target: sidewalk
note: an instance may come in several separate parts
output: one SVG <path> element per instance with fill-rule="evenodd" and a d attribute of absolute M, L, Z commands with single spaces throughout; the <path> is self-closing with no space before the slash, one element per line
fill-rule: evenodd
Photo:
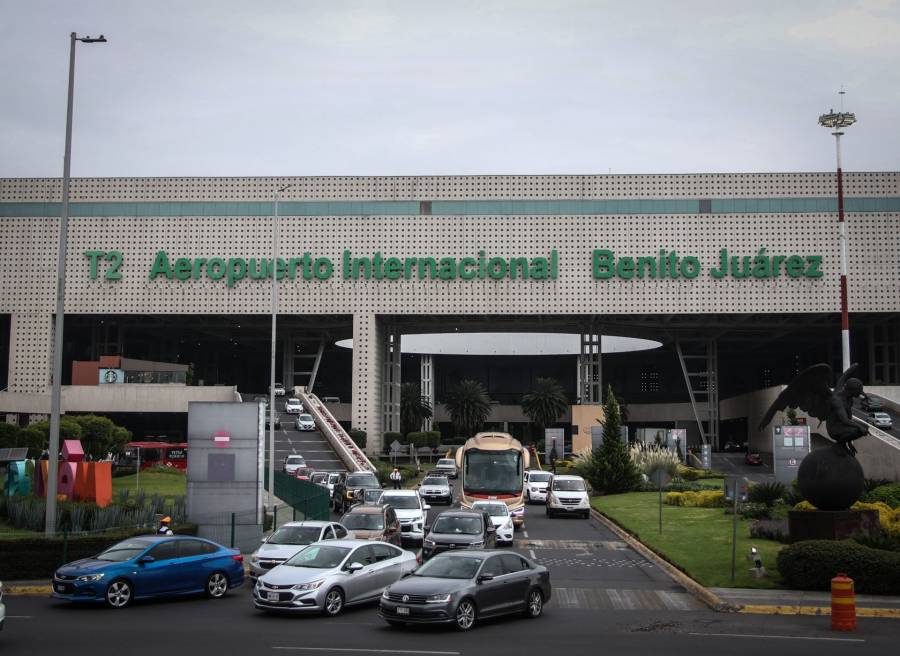
<path fill-rule="evenodd" d="M 737 608 L 739 612 L 753 614 L 814 615 L 828 615 L 831 611 L 831 593 L 816 591 L 778 590 L 743 589 L 739 588 L 708 588 L 724 602 Z M 900 618 L 900 596 L 856 595 L 855 599 L 857 615 L 861 617 L 885 617 Z"/>

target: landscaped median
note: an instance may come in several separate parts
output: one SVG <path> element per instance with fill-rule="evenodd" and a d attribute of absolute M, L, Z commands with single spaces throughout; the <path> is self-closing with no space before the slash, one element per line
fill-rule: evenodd
<path fill-rule="evenodd" d="M 751 522 L 739 516 L 737 527 L 737 556 L 734 582 L 731 579 L 732 531 L 732 516 L 719 507 L 709 508 L 676 506 L 663 504 L 663 531 L 659 533 L 659 513 L 658 492 L 633 492 L 594 497 L 591 503 L 596 510 L 636 537 L 646 546 L 706 587 L 781 588 L 781 580 L 776 567 L 776 555 L 785 545 L 774 541 L 750 537 L 749 531 Z M 757 548 L 768 574 L 760 578 L 750 571 L 753 564 L 746 559 L 752 546 Z"/>

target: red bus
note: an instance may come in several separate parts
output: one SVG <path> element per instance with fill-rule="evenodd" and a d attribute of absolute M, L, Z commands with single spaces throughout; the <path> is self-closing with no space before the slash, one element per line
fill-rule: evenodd
<path fill-rule="evenodd" d="M 119 466 L 135 468 L 139 460 L 141 469 L 162 466 L 170 467 L 186 471 L 187 463 L 187 443 L 175 443 L 144 441 L 128 442 L 119 461 Z"/>

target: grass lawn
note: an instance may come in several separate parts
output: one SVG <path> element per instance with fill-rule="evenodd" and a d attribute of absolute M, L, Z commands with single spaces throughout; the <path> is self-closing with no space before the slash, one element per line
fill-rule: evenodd
<path fill-rule="evenodd" d="M 739 518 L 737 529 L 737 554 L 734 584 L 731 580 L 731 555 L 732 515 L 725 515 L 722 508 L 692 508 L 663 505 L 663 532 L 660 536 L 658 525 L 659 517 L 658 494 L 654 492 L 637 492 L 624 494 L 594 497 L 592 503 L 594 507 L 637 536 L 640 540 L 678 566 L 702 584 L 709 587 L 781 588 L 776 565 L 776 554 L 784 545 L 775 541 L 749 538 L 750 522 Z M 751 565 L 745 558 L 752 545 L 758 549 L 768 573 L 766 577 L 757 579 L 749 571 Z"/>
<path fill-rule="evenodd" d="M 42 536 L 44 532 L 38 532 L 20 529 L 14 527 L 1 520 L 0 521 L 0 540 L 7 538 L 36 537 Z"/>
<path fill-rule="evenodd" d="M 140 489 L 145 491 L 148 496 L 155 494 L 161 494 L 169 497 L 186 495 L 186 474 L 179 471 L 146 471 L 141 473 L 139 477 Z M 112 478 L 113 495 L 115 500 L 120 490 L 130 489 L 132 497 L 137 490 L 137 475 Z"/>

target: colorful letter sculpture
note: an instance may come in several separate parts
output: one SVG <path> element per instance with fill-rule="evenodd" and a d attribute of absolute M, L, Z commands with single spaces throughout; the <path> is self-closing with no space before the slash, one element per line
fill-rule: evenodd
<path fill-rule="evenodd" d="M 26 461 L 15 461 L 7 463 L 7 474 L 4 491 L 6 496 L 25 496 L 29 494 L 31 489 L 31 482 L 27 474 Z"/>
<path fill-rule="evenodd" d="M 66 460 L 59 463 L 57 484 L 58 494 L 67 500 L 93 502 L 100 507 L 105 507 L 112 501 L 112 462 L 83 462 L 84 453 L 79 440 L 65 440 L 63 451 Z M 34 490 L 36 495 L 46 496 L 46 482 L 48 474 L 49 461 L 41 460 L 35 470 Z"/>

